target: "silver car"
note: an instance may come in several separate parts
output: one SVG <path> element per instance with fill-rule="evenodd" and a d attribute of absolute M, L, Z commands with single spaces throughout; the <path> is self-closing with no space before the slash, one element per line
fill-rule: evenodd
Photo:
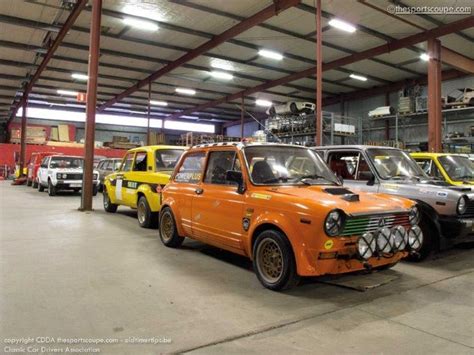
<path fill-rule="evenodd" d="M 468 186 L 450 186 L 443 181 L 432 178 L 426 175 L 411 157 L 400 149 L 385 147 L 355 145 L 327 146 L 313 148 L 326 161 L 333 172 L 343 180 L 345 186 L 364 191 L 393 194 L 412 199 L 418 202 L 421 214 L 420 226 L 425 237 L 418 260 L 424 259 L 433 251 L 447 248 L 452 245 L 463 242 L 474 241 L 474 191 Z"/>
<path fill-rule="evenodd" d="M 100 161 L 99 162 L 97 166 L 97 169 L 99 173 L 99 191 L 101 192 L 103 189 L 103 184 L 105 176 L 106 176 L 118 170 L 121 164 L 122 160 L 121 158 L 108 158 Z"/>

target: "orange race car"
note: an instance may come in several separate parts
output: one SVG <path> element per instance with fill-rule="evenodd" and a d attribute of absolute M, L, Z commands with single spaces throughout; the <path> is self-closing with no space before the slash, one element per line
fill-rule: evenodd
<path fill-rule="evenodd" d="M 419 249 L 423 236 L 417 224 L 419 219 L 418 209 L 413 201 L 395 196 L 372 193 L 354 193 L 344 187 L 316 153 L 304 147 L 279 144 L 220 143 L 193 147 L 182 156 L 168 184 L 162 191 L 162 207 L 160 213 L 160 238 L 167 247 L 179 247 L 186 236 L 251 258 L 258 278 L 265 287 L 274 290 L 282 290 L 296 285 L 300 276 L 315 276 L 391 267 L 408 254 Z"/>

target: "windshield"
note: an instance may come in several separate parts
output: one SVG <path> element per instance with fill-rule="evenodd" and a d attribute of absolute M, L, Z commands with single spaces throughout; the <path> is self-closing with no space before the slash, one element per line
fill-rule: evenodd
<path fill-rule="evenodd" d="M 251 146 L 243 149 L 244 154 L 251 179 L 254 184 L 263 185 L 326 184 L 338 184 L 338 180 L 318 155 L 309 149 L 284 146 L 270 146 Z"/>
<path fill-rule="evenodd" d="M 82 158 L 72 157 L 53 157 L 51 160 L 50 164 L 50 168 L 56 168 L 73 169 L 82 168 L 83 166 L 83 160 Z"/>
<path fill-rule="evenodd" d="M 367 150 L 370 159 L 374 165 L 376 170 L 382 179 L 402 179 L 416 177 L 427 179 L 428 177 L 422 170 L 415 161 L 404 152 L 400 150 L 377 148 L 371 148 Z"/>
<path fill-rule="evenodd" d="M 440 163 L 443 167 L 446 172 L 452 180 L 458 181 L 467 180 L 474 180 L 474 165 L 467 157 L 457 156 L 442 156 L 438 158 Z"/>
<path fill-rule="evenodd" d="M 156 171 L 160 171 L 173 170 L 182 154 L 183 154 L 184 150 L 180 149 L 165 149 L 161 150 L 157 150 L 155 153 Z"/>

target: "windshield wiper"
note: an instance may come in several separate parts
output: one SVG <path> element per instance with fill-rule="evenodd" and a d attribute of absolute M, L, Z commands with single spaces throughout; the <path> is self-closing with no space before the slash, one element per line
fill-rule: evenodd
<path fill-rule="evenodd" d="M 287 182 L 288 180 L 288 178 L 286 177 L 280 177 L 276 178 L 273 178 L 267 179 L 261 182 L 264 183 L 268 183 L 283 182 Z"/>
<path fill-rule="evenodd" d="M 307 185 L 311 185 L 311 184 L 308 180 L 323 179 L 331 183 L 335 183 L 329 179 L 323 176 L 321 176 L 317 174 L 309 174 L 311 175 L 306 175 L 296 178 L 295 182 L 301 182 Z"/>

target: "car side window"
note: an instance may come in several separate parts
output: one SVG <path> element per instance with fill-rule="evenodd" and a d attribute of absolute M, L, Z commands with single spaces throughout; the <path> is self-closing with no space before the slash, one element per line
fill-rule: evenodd
<path fill-rule="evenodd" d="M 214 151 L 209 154 L 208 162 L 204 180 L 205 183 L 213 184 L 230 185 L 234 185 L 236 182 L 230 182 L 226 180 L 226 172 L 229 170 L 241 171 L 240 162 L 237 155 L 235 151 L 229 150 L 225 151 Z"/>
<path fill-rule="evenodd" d="M 128 153 L 125 158 L 123 162 L 120 170 L 123 171 L 130 171 L 133 163 L 134 153 Z"/>
<path fill-rule="evenodd" d="M 133 171 L 147 171 L 147 153 L 145 152 L 137 152 L 135 156 L 135 163 L 133 169 Z"/>
<path fill-rule="evenodd" d="M 367 162 L 362 153 L 355 151 L 350 151 L 348 152 L 333 152 L 329 153 L 328 164 L 330 168 L 337 176 L 341 177 L 345 180 L 350 180 L 367 181 L 373 178 L 373 175 Z"/>
<path fill-rule="evenodd" d="M 431 175 L 431 160 L 429 159 L 417 159 L 416 162 L 420 167 L 426 174 Z"/>
<path fill-rule="evenodd" d="M 46 157 L 42 160 L 40 167 L 43 168 L 47 168 L 48 166 L 48 159 L 50 158 Z"/>
<path fill-rule="evenodd" d="M 201 179 L 203 171 L 203 167 L 205 159 L 205 152 L 198 152 L 196 153 L 192 153 L 186 156 L 183 161 L 178 171 L 175 176 L 174 180 L 175 182 L 190 183 L 198 183 Z"/>

